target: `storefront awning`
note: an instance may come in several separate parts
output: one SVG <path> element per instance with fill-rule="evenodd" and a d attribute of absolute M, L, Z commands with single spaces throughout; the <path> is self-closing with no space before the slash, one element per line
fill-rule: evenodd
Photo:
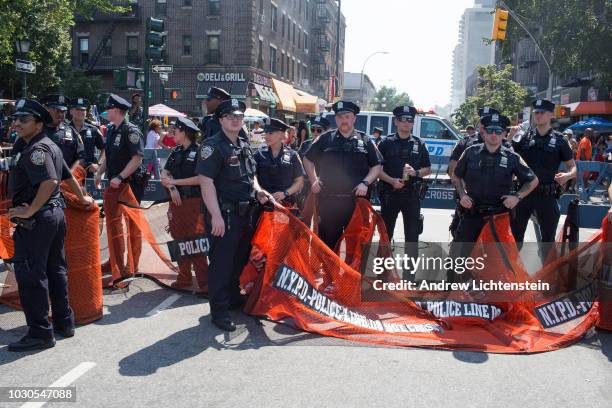
<path fill-rule="evenodd" d="M 294 97 L 295 95 L 295 90 L 291 85 L 279 80 L 272 79 L 273 87 L 275 92 L 278 97 L 279 101 L 277 107 L 279 109 L 291 112 L 296 112 L 296 106 Z"/>
<path fill-rule="evenodd" d="M 294 96 L 297 112 L 304 113 L 318 113 L 318 97 L 309 94 L 299 90 L 295 90 L 295 98 Z"/>
<path fill-rule="evenodd" d="M 276 104 L 279 102 L 274 92 L 271 88 L 258 84 L 253 84 L 259 96 L 260 100 L 267 103 L 268 104 Z"/>
<path fill-rule="evenodd" d="M 579 102 L 563 105 L 571 109 L 571 116 L 590 115 L 612 115 L 612 102 L 607 101 L 605 102 L 589 102 L 585 101 L 583 102 Z"/>
<path fill-rule="evenodd" d="M 209 88 L 215 86 L 223 89 L 227 91 L 233 98 L 240 99 L 244 99 L 246 98 L 248 82 L 208 82 L 198 82 L 196 94 L 196 99 L 205 99 L 208 92 Z"/>

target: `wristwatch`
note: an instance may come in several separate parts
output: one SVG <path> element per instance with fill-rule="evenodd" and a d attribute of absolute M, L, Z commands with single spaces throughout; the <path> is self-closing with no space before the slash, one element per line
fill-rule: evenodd
<path fill-rule="evenodd" d="M 284 193 L 285 198 L 288 198 L 290 195 L 288 191 L 286 190 L 282 193 Z"/>
<path fill-rule="evenodd" d="M 516 196 L 520 202 L 523 198 L 518 192 L 513 195 Z"/>
<path fill-rule="evenodd" d="M 172 185 L 169 187 L 170 192 L 171 191 L 175 191 L 177 190 L 176 186 Z"/>
<path fill-rule="evenodd" d="M 359 183 L 366 185 L 364 186 L 369 187 L 370 183 L 366 180 L 363 180 Z"/>
<path fill-rule="evenodd" d="M 119 179 L 120 181 L 124 181 L 125 180 L 123 176 L 120 175 L 122 174 L 117 174 L 115 177 Z"/>

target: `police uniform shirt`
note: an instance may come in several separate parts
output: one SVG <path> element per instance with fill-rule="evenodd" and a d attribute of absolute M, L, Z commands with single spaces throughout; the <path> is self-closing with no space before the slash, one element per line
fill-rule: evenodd
<path fill-rule="evenodd" d="M 233 144 L 223 131 L 204 140 L 201 145 L 196 166 L 196 173 L 212 179 L 214 183 L 218 198 L 223 202 L 235 204 L 250 200 L 253 189 L 253 183 L 256 170 L 256 164 L 250 146 L 241 138 L 237 138 L 237 144 Z"/>
<path fill-rule="evenodd" d="M 523 137 L 518 143 L 513 143 L 514 149 L 525 161 L 538 177 L 540 184 L 550 184 L 554 183 L 554 176 L 558 173 L 559 169 L 560 163 L 573 159 L 573 153 L 569 143 L 562 134 L 552 129 L 544 136 L 540 135 L 536 128 L 527 137 Z"/>
<path fill-rule="evenodd" d="M 282 192 L 290 188 L 296 178 L 304 176 L 305 174 L 302 164 L 297 152 L 286 146 L 282 147 L 277 157 L 273 157 L 272 150 L 267 146 L 263 146 L 255 155 L 255 160 L 257 164 L 257 175 L 260 186 L 265 190 L 272 193 L 277 192 Z"/>
<path fill-rule="evenodd" d="M 96 148 L 101 151 L 104 150 L 104 142 L 103 137 L 99 129 L 95 126 L 89 123 L 84 122 L 82 127 L 79 133 L 83 142 L 84 148 L 84 158 L 86 165 L 93 163 L 98 163 L 98 160 L 95 155 L 95 150 Z M 76 129 L 73 123 L 72 126 Z"/>
<path fill-rule="evenodd" d="M 471 136 L 467 136 L 460 140 L 454 147 L 449 160 L 458 161 L 466 149 L 472 145 L 485 142 L 479 137 L 481 136 L 477 133 Z"/>
<path fill-rule="evenodd" d="M 413 136 L 402 140 L 397 133 L 386 138 L 377 146 L 384 160 L 383 169 L 387 175 L 393 178 L 402 178 L 403 174 L 404 165 L 409 164 L 415 171 L 422 168 L 426 168 L 431 166 L 429 155 L 426 145 L 420 138 Z M 411 178 L 412 183 L 416 178 Z"/>
<path fill-rule="evenodd" d="M 181 145 L 176 146 L 172 151 L 169 156 L 164 167 L 164 169 L 170 173 L 174 179 L 181 179 L 190 178 L 196 176 L 196 168 L 199 146 L 195 143 L 191 143 L 187 149 L 186 149 Z M 183 197 L 198 197 L 200 194 L 200 190 L 198 186 L 176 186 Z"/>
<path fill-rule="evenodd" d="M 533 180 L 535 176 L 533 172 L 522 159 L 521 157 L 509 148 L 501 146 L 494 153 L 490 153 L 484 143 L 470 146 L 459 159 L 454 174 L 464 180 L 467 193 L 478 205 L 498 205 L 502 196 L 510 194 L 513 187 L 513 176 L 517 177 L 518 181 L 522 184 Z"/>
<path fill-rule="evenodd" d="M 373 142 L 363 133 L 355 130 L 351 136 L 346 138 L 337 130 L 332 130 L 321 135 L 317 140 L 313 142 L 305 157 L 316 165 L 318 175 L 321 180 L 323 192 L 338 194 L 352 194 L 353 189 L 366 177 L 371 167 L 382 164 L 383 159 Z"/>
<path fill-rule="evenodd" d="M 62 154 L 60 148 L 52 141 L 43 132 L 32 139 L 29 144 L 24 144 L 22 149 L 14 156 L 15 166 L 10 172 L 9 191 L 14 206 L 18 206 L 22 204 L 31 204 L 35 197 L 40 183 L 50 179 L 59 181 L 71 178 L 70 170 L 62 158 Z M 59 182 L 48 200 L 61 199 L 60 187 Z"/>
<path fill-rule="evenodd" d="M 76 161 L 85 159 L 85 152 L 83 143 L 77 131 L 68 123 L 63 122 L 58 125 L 58 128 L 46 127 L 45 132 L 48 137 L 59 146 L 61 151 L 62 151 L 63 157 L 69 167 L 71 167 Z"/>
<path fill-rule="evenodd" d="M 106 168 L 107 178 L 110 180 L 121 172 L 132 158 L 134 155 L 144 156 L 144 145 L 139 128 L 130 122 L 123 121 L 118 129 L 113 125 L 109 127 L 107 132 L 105 149 L 106 155 Z"/>

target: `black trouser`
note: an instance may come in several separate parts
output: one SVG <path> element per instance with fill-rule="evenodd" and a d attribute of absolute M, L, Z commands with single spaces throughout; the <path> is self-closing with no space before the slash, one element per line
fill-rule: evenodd
<path fill-rule="evenodd" d="M 225 234 L 221 237 L 214 236 L 209 232 L 212 230 L 210 217 L 207 213 L 206 222 L 206 230 L 210 240 L 208 279 L 208 291 L 212 318 L 217 319 L 228 317 L 230 308 L 240 302 L 239 278 L 244 266 L 248 261 L 251 249 L 250 220 L 249 214 L 241 216 L 236 211 L 222 212 L 225 224 Z"/>
<path fill-rule="evenodd" d="M 342 235 L 351 218 L 355 208 L 355 197 L 348 195 L 325 195 L 321 194 L 319 198 L 318 207 L 318 214 L 320 219 L 319 224 L 319 236 L 326 245 L 333 250 L 337 242 Z"/>
<path fill-rule="evenodd" d="M 404 232 L 404 248 L 405 254 L 413 258 L 418 257 L 418 239 L 420 227 L 420 219 L 421 204 L 418 195 L 407 193 L 396 193 L 391 191 L 382 193 L 381 210 L 381 215 L 384 221 L 390 242 L 393 238 L 397 218 L 400 212 L 402 212 Z"/>
<path fill-rule="evenodd" d="M 28 334 L 33 337 L 46 339 L 53 338 L 53 328 L 49 319 L 49 298 L 51 302 L 51 308 L 54 325 L 58 328 L 67 328 L 74 327 L 74 315 L 68 301 L 67 271 L 64 248 L 64 243 L 66 228 L 63 209 L 59 207 L 52 207 L 41 211 L 34 216 L 35 224 L 32 231 L 18 225 L 13 236 L 15 250 L 13 259 L 20 298 L 28 327 Z"/>
<path fill-rule="evenodd" d="M 555 236 L 560 215 L 560 211 L 558 202 L 555 196 L 532 193 L 525 197 L 516 207 L 515 217 L 511 221 L 512 232 L 517 243 L 522 244 L 527 226 L 531 215 L 535 212 L 536 217 L 540 227 L 542 242 L 555 242 Z"/>

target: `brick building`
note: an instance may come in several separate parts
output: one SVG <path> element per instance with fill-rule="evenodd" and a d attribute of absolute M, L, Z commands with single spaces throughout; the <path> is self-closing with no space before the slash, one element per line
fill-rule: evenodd
<path fill-rule="evenodd" d="M 335 69 L 338 12 L 337 3 L 331 0 L 123 0 L 117 3 L 129 8 L 127 13 L 107 15 L 95 14 L 92 21 L 77 17 L 73 33 L 73 65 L 83 67 L 88 73 L 103 76 L 105 89 L 127 96 L 132 92 L 113 89 L 112 70 L 128 65 L 135 67 L 143 67 L 147 18 L 154 17 L 165 20 L 166 39 L 163 62 L 174 66 L 174 71 L 163 85 L 157 74 L 151 74 L 152 104 L 162 102 L 180 111 L 196 115 L 202 114 L 202 97 L 211 85 L 222 86 L 234 96 L 245 100 L 247 105 L 268 112 L 273 109 L 291 117 L 316 109 L 330 99 L 331 84 Z M 340 14 L 340 49 L 338 89 L 343 89 L 344 46 L 345 18 Z"/>

